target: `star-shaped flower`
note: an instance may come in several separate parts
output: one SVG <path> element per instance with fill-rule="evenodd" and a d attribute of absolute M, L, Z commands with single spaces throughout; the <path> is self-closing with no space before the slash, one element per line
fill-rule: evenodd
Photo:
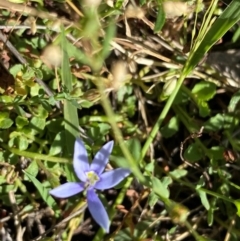
<path fill-rule="evenodd" d="M 114 142 L 112 141 L 105 144 L 98 152 L 95 156 L 91 164 L 89 164 L 87 152 L 83 143 L 78 137 L 75 142 L 74 151 L 73 164 L 74 170 L 77 176 L 81 182 L 69 182 L 62 185 L 50 191 L 50 194 L 56 197 L 61 198 L 67 198 L 74 195 L 86 190 L 86 194 L 88 206 L 90 212 L 92 216 L 99 225 L 107 232 L 109 231 L 110 222 L 106 211 L 102 203 L 96 194 L 94 189 L 102 190 L 111 188 L 115 186 L 119 183 L 126 177 L 130 174 L 130 170 L 123 168 L 118 168 L 114 170 L 108 171 L 103 173 L 105 167 L 109 160 L 109 156 L 112 150 Z"/>

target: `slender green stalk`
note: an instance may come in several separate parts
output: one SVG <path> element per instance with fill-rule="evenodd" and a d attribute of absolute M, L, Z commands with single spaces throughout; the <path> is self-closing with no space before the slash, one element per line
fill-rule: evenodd
<path fill-rule="evenodd" d="M 29 158 L 33 160 L 36 159 L 57 163 L 63 163 L 68 164 L 72 163 L 71 160 L 71 159 L 59 157 L 50 156 L 42 154 L 25 151 L 22 151 L 18 149 L 9 147 L 6 145 L 2 143 L 1 142 L 1 146 L 5 148 L 4 149 L 8 150 L 8 151 L 17 155 Z"/>
<path fill-rule="evenodd" d="M 115 214 L 116 210 L 116 206 L 122 203 L 125 196 L 125 194 L 127 190 L 131 184 L 133 180 L 133 178 L 132 177 L 128 177 L 126 182 L 124 186 L 121 190 L 116 199 L 113 206 L 110 208 L 109 213 L 108 211 L 110 221 L 112 220 Z M 101 241 L 103 240 L 104 230 L 101 228 L 100 228 L 94 238 L 93 241 Z"/>
<path fill-rule="evenodd" d="M 128 161 L 129 163 L 129 167 L 130 167 L 132 171 L 139 180 L 139 181 L 144 182 L 145 179 L 140 171 L 138 166 L 136 162 L 130 152 L 126 146 L 121 132 L 117 125 L 114 117 L 115 115 L 111 107 L 110 102 L 105 93 L 104 92 L 103 88 L 104 88 L 103 84 L 99 84 L 98 86 L 101 93 L 101 99 L 102 105 L 104 109 L 107 116 L 108 116 L 108 120 L 113 129 L 114 135 L 119 144 L 122 151 L 125 157 Z"/>
<path fill-rule="evenodd" d="M 194 236 L 195 240 L 199 241 L 203 240 L 202 241 L 206 240 L 207 241 L 207 239 L 202 238 L 198 233 L 192 226 L 188 221 L 185 221 L 184 225 L 188 228 L 189 232 Z"/>
<path fill-rule="evenodd" d="M 212 191 L 204 188 L 200 188 L 197 190 L 200 190 L 214 197 L 219 198 L 226 201 L 234 204 L 235 206 L 235 202 L 234 200 L 227 197 L 223 195 Z"/>
<path fill-rule="evenodd" d="M 114 135 L 116 139 L 119 143 L 121 149 L 124 155 L 129 162 L 129 164 L 133 172 L 140 181 L 144 182 L 144 178 L 137 165 L 134 159 L 126 146 L 121 132 L 117 125 L 115 116 L 112 110 L 109 100 L 104 92 L 104 86 L 101 84 L 99 84 L 98 87 L 102 97 L 101 98 L 102 105 L 108 118 L 108 121 L 112 127 Z M 112 220 L 114 216 L 116 211 L 115 209 L 117 205 L 121 204 L 125 196 L 126 191 L 132 183 L 133 179 L 132 177 L 128 177 L 128 178 L 124 186 L 121 190 L 116 199 L 111 209 L 110 207 L 109 213 L 109 217 L 110 221 Z M 104 233 L 104 229 L 100 228 L 94 238 L 93 241 L 102 241 L 103 239 Z"/>
<path fill-rule="evenodd" d="M 209 26 L 212 20 L 211 19 L 214 10 L 217 3 L 215 0 L 211 5 L 205 16 L 205 21 L 202 26 L 195 45 L 194 45 L 192 50 L 190 51 L 190 55 L 185 64 L 180 77 L 178 80 L 177 85 L 175 89 L 168 100 L 164 108 L 150 134 L 149 137 L 145 143 L 141 155 L 142 159 L 143 159 L 150 145 L 157 134 L 158 131 L 169 110 L 172 105 L 175 98 L 183 82 L 186 77 L 194 68 L 199 62 L 215 42 L 223 36 L 240 18 L 240 2 L 237 0 L 233 0 L 222 14 L 212 25 L 209 30 Z"/>
<path fill-rule="evenodd" d="M 171 107 L 176 96 L 186 76 L 184 73 L 184 75 L 182 74 L 179 79 L 177 83 L 176 87 L 171 95 L 168 100 L 157 120 L 149 136 L 144 145 L 142 151 L 141 156 L 142 160 L 146 154 L 149 147 L 153 140 L 156 136 L 162 123 Z"/>
<path fill-rule="evenodd" d="M 237 225 L 236 226 L 232 225 L 230 227 L 229 220 L 231 217 L 231 221 L 232 220 L 236 219 L 237 222 L 238 218 L 237 216 L 230 217 L 230 218 L 225 220 L 225 219 L 223 220 L 216 215 L 214 217 L 214 220 L 218 223 L 220 227 L 224 227 L 227 230 L 231 229 L 231 236 L 240 237 L 240 231 Z M 230 222 L 233 224 L 234 224 L 234 222 Z"/>

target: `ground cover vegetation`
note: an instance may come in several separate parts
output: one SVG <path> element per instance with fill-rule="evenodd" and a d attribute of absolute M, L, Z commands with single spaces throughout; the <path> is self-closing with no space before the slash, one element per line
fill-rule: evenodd
<path fill-rule="evenodd" d="M 1 0 L 0 5 L 0 160 L 0 241 L 40 240 L 93 241 L 111 240 L 122 241 L 175 240 L 238 241 L 240 237 L 240 210 L 239 123 L 240 119 L 239 104 L 240 59 L 239 38 L 240 1 L 236 0 L 231 1 L 213 0 L 179 1 L 145 0 Z"/>

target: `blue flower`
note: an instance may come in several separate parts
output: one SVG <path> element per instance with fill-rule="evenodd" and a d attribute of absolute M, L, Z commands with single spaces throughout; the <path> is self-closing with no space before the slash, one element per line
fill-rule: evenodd
<path fill-rule="evenodd" d="M 107 232 L 109 231 L 110 222 L 106 211 L 103 205 L 97 195 L 94 189 L 102 190 L 111 188 L 115 186 L 119 183 L 126 177 L 130 174 L 130 170 L 123 168 L 118 168 L 114 170 L 108 171 L 103 173 L 105 167 L 109 160 L 109 156 L 112 150 L 114 142 L 112 141 L 105 144 L 98 152 L 95 156 L 91 164 L 89 164 L 87 152 L 83 143 L 78 137 L 75 142 L 74 151 L 73 164 L 74 170 L 77 176 L 81 182 L 69 182 L 62 185 L 50 191 L 50 194 L 56 197 L 61 198 L 67 198 L 74 195 L 79 193 L 85 190 L 86 192 L 87 201 L 89 210 L 92 216 L 99 225 Z"/>

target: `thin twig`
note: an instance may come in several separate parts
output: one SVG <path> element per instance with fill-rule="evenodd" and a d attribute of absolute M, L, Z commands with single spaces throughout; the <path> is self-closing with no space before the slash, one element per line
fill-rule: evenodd
<path fill-rule="evenodd" d="M 23 233 L 21 225 L 21 219 L 19 215 L 18 214 L 18 208 L 16 202 L 15 196 L 13 191 L 10 191 L 9 194 L 9 200 L 11 204 L 14 216 L 14 224 L 16 227 L 16 233 L 17 233 L 16 237 L 16 241 L 23 241 Z"/>
<path fill-rule="evenodd" d="M 87 204 L 84 204 L 81 208 L 61 221 L 57 224 L 49 229 L 47 231 L 40 235 L 36 238 L 33 240 L 31 241 L 36 241 L 40 240 L 46 236 L 47 234 L 56 229 L 62 225 L 67 222 L 71 219 L 77 216 L 81 213 L 87 208 Z"/>
<path fill-rule="evenodd" d="M 2 226 L 0 230 L 0 233 L 1 241 L 13 241 L 10 235 L 7 230 L 6 230 L 4 226 Z"/>
<path fill-rule="evenodd" d="M 7 1 L 0 1 L 0 8 L 7 9 L 14 12 L 16 11 L 21 13 L 24 14 L 38 17 L 43 19 L 56 20 L 61 21 L 61 23 L 67 25 L 72 24 L 74 23 L 70 21 L 65 18 L 61 17 L 60 17 L 55 13 L 51 13 L 44 11 L 42 11 L 38 9 L 24 5 L 25 4 L 19 4 Z"/>

